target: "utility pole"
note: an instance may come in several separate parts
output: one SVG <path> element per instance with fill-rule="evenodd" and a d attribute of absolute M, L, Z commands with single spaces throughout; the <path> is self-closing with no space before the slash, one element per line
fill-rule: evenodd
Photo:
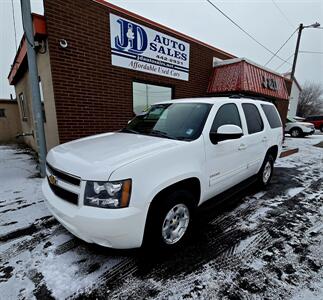
<path fill-rule="evenodd" d="M 294 55 L 293 66 L 292 64 L 291 78 L 289 78 L 293 81 L 294 80 L 296 65 L 298 56 L 300 41 L 303 28 L 304 30 L 304 26 L 302 23 L 299 25 L 298 32 L 298 36 L 297 40 L 296 47 Z"/>
<path fill-rule="evenodd" d="M 41 98 L 40 96 L 39 81 L 36 52 L 34 45 L 34 41 L 33 22 L 31 13 L 30 0 L 20 0 L 21 6 L 22 16 L 22 20 L 24 31 L 27 47 L 27 54 L 29 77 L 29 82 L 31 90 L 31 94 L 32 106 L 35 128 L 35 132 L 36 140 L 38 148 L 39 160 L 40 173 L 41 177 L 45 177 L 46 173 L 45 165 L 46 159 L 46 152 L 47 154 L 46 145 L 43 117 Z"/>
<path fill-rule="evenodd" d="M 298 31 L 298 35 L 295 52 L 294 54 L 293 67 L 292 65 L 291 78 L 289 78 L 293 81 L 295 78 L 295 72 L 297 60 L 299 49 L 300 42 L 302 31 L 305 28 L 320 28 L 320 23 L 316 22 L 310 25 L 305 26 L 301 23 L 299 26 Z"/>

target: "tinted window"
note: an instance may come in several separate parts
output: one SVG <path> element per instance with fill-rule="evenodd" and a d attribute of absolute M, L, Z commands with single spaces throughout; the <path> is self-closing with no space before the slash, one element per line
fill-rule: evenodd
<path fill-rule="evenodd" d="M 217 113 L 213 122 L 211 130 L 212 132 L 216 132 L 219 127 L 223 125 L 230 124 L 239 126 L 241 129 L 241 122 L 239 112 L 236 106 L 237 105 L 230 103 L 232 104 L 225 104 L 220 107 Z"/>
<path fill-rule="evenodd" d="M 263 130 L 264 126 L 263 127 L 263 122 L 261 118 L 260 114 L 257 107 L 253 104 L 247 103 L 242 104 L 242 105 L 245 115 L 248 129 L 248 133 L 251 134 L 259 132 Z"/>
<path fill-rule="evenodd" d="M 274 106 L 270 105 L 268 105 L 262 104 L 261 106 L 264 112 L 269 123 L 271 128 L 275 128 L 282 127 L 281 121 L 277 111 Z"/>

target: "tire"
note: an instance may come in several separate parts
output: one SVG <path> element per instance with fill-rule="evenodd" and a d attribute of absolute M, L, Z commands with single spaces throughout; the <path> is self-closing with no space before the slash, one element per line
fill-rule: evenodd
<path fill-rule="evenodd" d="M 273 175 L 274 167 L 274 160 L 272 155 L 270 154 L 266 155 L 266 156 L 262 166 L 257 176 L 258 177 L 257 180 L 258 183 L 261 188 L 266 188 L 270 183 L 271 179 Z"/>
<path fill-rule="evenodd" d="M 148 215 L 143 245 L 149 248 L 160 248 L 170 250 L 179 247 L 184 244 L 191 233 L 195 199 L 191 193 L 185 190 L 176 190 L 178 191 L 173 191 L 155 200 L 157 202 L 153 203 Z"/>
<path fill-rule="evenodd" d="M 323 131 L 323 125 L 321 125 L 320 130 L 322 133 Z"/>
<path fill-rule="evenodd" d="M 298 138 L 303 136 L 303 131 L 299 128 L 295 127 L 296 128 L 292 128 L 290 131 L 290 135 L 295 138 Z"/>

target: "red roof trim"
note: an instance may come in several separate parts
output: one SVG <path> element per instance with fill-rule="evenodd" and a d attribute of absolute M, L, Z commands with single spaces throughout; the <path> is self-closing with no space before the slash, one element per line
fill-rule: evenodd
<path fill-rule="evenodd" d="M 187 40 L 201 45 L 208 48 L 212 50 L 220 53 L 228 57 L 229 58 L 234 58 L 237 57 L 233 55 L 208 44 L 198 40 L 187 35 L 179 32 L 175 30 L 156 22 L 148 19 L 137 14 L 129 11 L 120 7 L 110 3 L 104 0 L 92 0 L 95 2 L 127 15 L 154 26 L 158 27 L 175 35 L 182 37 Z"/>
<path fill-rule="evenodd" d="M 27 46 L 25 37 L 23 34 L 19 47 L 15 56 L 14 61 L 11 67 L 11 69 L 9 73 L 8 78 L 10 84 L 13 84 L 14 80 L 14 79 L 20 68 L 23 62 L 26 58 L 27 52 Z M 46 36 L 47 34 L 45 17 L 41 15 L 32 13 L 33 19 L 33 23 L 34 35 L 37 36 Z"/>
<path fill-rule="evenodd" d="M 274 98 L 282 100 L 288 100 L 288 93 L 284 77 L 269 71 L 251 62 L 244 59 L 234 60 L 230 63 L 228 61 L 224 61 L 222 65 L 215 66 L 209 82 L 207 92 L 212 94 L 237 93 L 253 94 L 265 97 Z M 276 85 L 273 89 L 263 84 L 265 79 L 265 83 L 271 83 L 273 79 Z"/>

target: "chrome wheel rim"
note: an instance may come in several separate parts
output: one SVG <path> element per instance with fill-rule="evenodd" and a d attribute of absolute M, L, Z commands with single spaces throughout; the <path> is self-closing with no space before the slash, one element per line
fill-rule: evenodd
<path fill-rule="evenodd" d="M 271 175 L 272 169 L 271 165 L 269 161 L 268 160 L 264 168 L 263 175 L 263 182 L 266 184 L 268 181 Z"/>
<path fill-rule="evenodd" d="M 190 219 L 190 215 L 188 207 L 184 204 L 178 204 L 171 208 L 168 212 L 163 222 L 162 229 L 162 238 L 166 244 L 174 244 L 178 242 L 184 235 L 187 230 L 189 223 Z"/>

